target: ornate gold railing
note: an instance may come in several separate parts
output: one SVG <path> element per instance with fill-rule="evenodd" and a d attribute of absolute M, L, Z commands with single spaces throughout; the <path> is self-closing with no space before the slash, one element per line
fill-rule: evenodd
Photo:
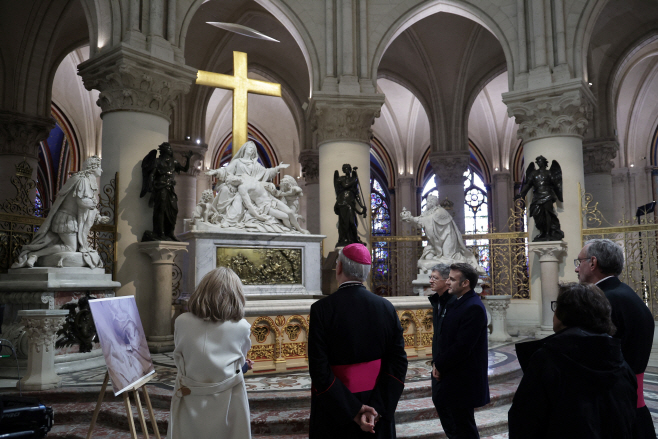
<path fill-rule="evenodd" d="M 506 233 L 471 234 L 462 236 L 468 248 L 472 250 L 481 265 L 487 273 L 482 280 L 482 286 L 489 294 L 502 295 L 511 295 L 516 299 L 530 299 L 530 287 L 528 265 L 528 232 L 511 232 Z M 371 278 L 371 290 L 379 295 L 394 296 L 411 295 L 413 291 L 412 282 L 418 276 L 417 262 L 421 255 L 425 242 L 423 236 L 371 236 L 373 267 Z"/>

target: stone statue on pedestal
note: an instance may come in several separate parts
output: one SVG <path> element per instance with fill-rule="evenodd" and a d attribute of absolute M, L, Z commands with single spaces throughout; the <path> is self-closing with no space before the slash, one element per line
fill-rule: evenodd
<path fill-rule="evenodd" d="M 345 164 L 341 167 L 345 175 L 340 176 L 337 169 L 334 174 L 334 185 L 336 196 L 336 202 L 334 207 L 334 211 L 339 218 L 338 227 L 339 237 L 336 247 L 342 247 L 354 243 L 359 243 L 364 244 L 361 240 L 358 234 L 357 215 L 362 215 L 365 219 L 367 216 L 367 210 L 364 201 L 357 172 L 357 167 L 352 168 L 350 164 Z"/>
<path fill-rule="evenodd" d="M 299 225 L 297 211 L 298 205 L 297 200 L 302 193 L 294 178 L 285 175 L 282 181 L 282 188 L 280 192 L 271 181 L 281 169 L 288 168 L 288 164 L 280 164 L 273 168 L 266 168 L 259 163 L 256 146 L 253 141 L 248 141 L 239 150 L 228 165 L 208 172 L 207 175 L 216 175 L 220 183 L 212 205 L 216 211 L 208 221 L 196 218 L 194 226 L 199 227 L 204 223 L 221 229 L 252 232 L 279 233 L 310 233 Z"/>
<path fill-rule="evenodd" d="M 528 210 L 528 215 L 532 217 L 535 221 L 536 226 L 540 233 L 534 237 L 533 242 L 550 241 L 561 241 L 564 237 L 564 233 L 561 229 L 553 204 L 557 201 L 563 202 L 562 173 L 561 168 L 557 161 L 553 160 L 550 169 L 547 169 L 548 161 L 544 156 L 538 156 L 535 161 L 540 169 L 535 168 L 535 164 L 531 162 L 527 169 L 525 181 L 520 193 L 515 196 L 515 199 L 524 198 L 530 189 L 533 189 L 532 201 Z"/>
<path fill-rule="evenodd" d="M 109 223 L 109 217 L 100 215 L 97 207 L 97 194 L 98 190 L 97 179 L 102 173 L 100 157 L 94 156 L 85 161 L 83 170 L 71 176 L 60 190 L 48 216 L 30 243 L 23 246 L 17 262 L 13 264 L 12 268 L 32 267 L 36 266 L 47 267 L 80 267 L 101 268 L 103 264 L 97 252 L 89 246 L 88 237 L 91 227 L 96 223 Z"/>
<path fill-rule="evenodd" d="M 419 217 L 413 217 L 409 211 L 404 208 L 401 213 L 401 221 L 413 222 L 423 227 L 428 242 L 418 262 L 418 267 L 421 273 L 429 273 L 430 268 L 439 263 L 450 264 L 458 262 L 465 262 L 477 269 L 480 273 L 484 273 L 475 256 L 464 244 L 461 234 L 449 212 L 439 205 L 439 199 L 434 195 L 429 195 L 427 199 L 427 208 Z"/>
<path fill-rule="evenodd" d="M 139 197 L 143 197 L 150 192 L 149 207 L 153 207 L 153 231 L 145 231 L 142 238 L 142 242 L 153 241 L 178 241 L 174 234 L 178 209 L 177 196 L 174 190 L 175 182 L 175 173 L 187 172 L 193 151 L 189 151 L 185 156 L 186 162 L 184 166 L 175 160 L 172 147 L 167 141 L 159 145 L 160 156 L 156 158 L 158 151 L 154 149 L 142 160 L 143 186 Z"/>

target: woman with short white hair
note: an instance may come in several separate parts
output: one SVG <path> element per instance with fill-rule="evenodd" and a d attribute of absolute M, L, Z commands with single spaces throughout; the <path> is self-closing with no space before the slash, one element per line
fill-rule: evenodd
<path fill-rule="evenodd" d="M 175 341 L 174 358 L 178 371 L 172 400 L 168 434 L 168 439 L 199 438 L 241 439 L 250 438 L 250 414 L 243 372 L 247 354 L 251 346 L 250 335 L 250 324 L 243 318 L 245 301 L 240 279 L 231 269 L 219 267 L 204 276 L 189 301 L 189 312 L 178 317 L 175 323 Z"/>

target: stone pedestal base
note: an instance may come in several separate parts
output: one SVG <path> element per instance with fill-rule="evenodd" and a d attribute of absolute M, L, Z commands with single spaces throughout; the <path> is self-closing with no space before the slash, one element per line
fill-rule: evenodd
<path fill-rule="evenodd" d="M 493 330 L 489 337 L 489 341 L 496 342 L 502 342 L 511 341 L 512 338 L 507 331 L 507 310 L 510 304 L 512 295 L 503 295 L 493 296 L 483 296 L 484 302 L 490 310 Z"/>
<path fill-rule="evenodd" d="M 30 391 L 37 390 L 45 390 L 59 387 L 62 379 L 56 374 L 54 365 L 55 347 L 55 341 L 57 337 L 57 331 L 63 326 L 65 318 L 68 314 L 68 310 L 23 310 L 18 313 L 22 319 L 29 344 L 28 362 L 26 375 L 17 384 L 17 388 Z"/>
<path fill-rule="evenodd" d="M 538 336 L 548 332 L 553 333 L 553 313 L 551 309 L 551 302 L 557 300 L 559 289 L 558 285 L 559 277 L 559 263 L 561 258 L 567 254 L 567 243 L 560 241 L 548 241 L 546 242 L 532 242 L 528 244 L 530 252 L 537 254 L 539 258 L 540 266 L 541 292 L 540 317 L 540 332 Z"/>
<path fill-rule="evenodd" d="M 152 241 L 138 243 L 140 252 L 148 254 L 152 260 L 153 280 L 152 296 L 149 301 L 151 314 L 149 319 L 150 323 L 146 333 L 148 346 L 151 352 L 169 352 L 174 348 L 172 325 L 172 268 L 176 253 L 182 251 L 186 252 L 189 244 L 185 242 L 165 241 Z"/>
<path fill-rule="evenodd" d="M 106 274 L 104 268 L 68 267 L 37 267 L 33 268 L 27 268 L 9 269 L 7 274 L 0 274 L 0 293 L 5 292 L 64 291 L 74 291 L 105 290 L 117 288 L 121 286 L 119 282 L 113 282 L 111 274 Z"/>

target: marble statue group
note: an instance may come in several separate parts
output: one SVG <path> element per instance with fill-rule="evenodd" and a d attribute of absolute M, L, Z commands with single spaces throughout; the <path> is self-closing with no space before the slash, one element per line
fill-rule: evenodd
<path fill-rule="evenodd" d="M 227 166 L 208 171 L 207 175 L 215 176 L 218 181 L 214 198 L 211 191 L 204 192 L 195 210 L 193 221 L 196 228 L 201 225 L 210 226 L 216 230 L 276 233 L 310 233 L 300 226 L 299 199 L 303 194 L 295 179 L 290 176 L 282 176 L 279 190 L 272 181 L 281 170 L 287 168 L 288 164 L 280 164 L 272 168 L 266 168 L 258 162 L 257 148 L 254 142 L 248 141 L 239 150 Z"/>

